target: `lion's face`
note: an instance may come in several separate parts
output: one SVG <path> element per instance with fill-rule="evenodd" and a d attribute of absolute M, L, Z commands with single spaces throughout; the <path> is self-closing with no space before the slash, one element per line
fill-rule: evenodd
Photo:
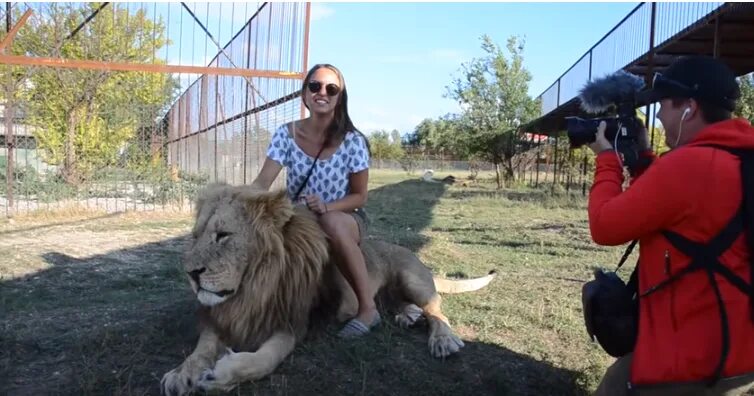
<path fill-rule="evenodd" d="M 202 192 L 197 204 L 197 218 L 189 245 L 184 254 L 183 264 L 192 288 L 201 304 L 208 306 L 214 306 L 230 299 L 238 293 L 243 284 L 244 276 L 251 276 L 249 268 L 262 253 L 258 251 L 259 240 L 278 232 L 279 217 L 284 216 L 287 211 L 279 206 L 285 202 L 281 195 L 272 193 L 264 193 L 244 188 L 222 185 L 209 187 Z M 266 213 L 276 213 L 275 219 L 264 215 Z M 271 211 L 269 206 L 277 206 L 278 211 Z"/>
<path fill-rule="evenodd" d="M 228 199 L 224 199 L 210 208 L 205 207 L 200 210 L 212 210 L 203 223 L 195 226 L 190 245 L 184 254 L 183 262 L 185 270 L 189 277 L 191 286 L 198 299 L 203 305 L 210 306 L 218 304 L 230 298 L 238 291 L 245 266 L 248 260 L 244 239 L 245 233 L 238 216 L 237 206 Z"/>

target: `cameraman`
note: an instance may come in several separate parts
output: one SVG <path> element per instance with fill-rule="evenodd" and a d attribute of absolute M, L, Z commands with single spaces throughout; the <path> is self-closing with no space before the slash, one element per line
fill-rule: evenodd
<path fill-rule="evenodd" d="M 704 146 L 711 145 L 750 150 L 754 149 L 754 129 L 747 120 L 731 118 L 740 92 L 734 75 L 723 63 L 708 57 L 688 57 L 676 61 L 662 74 L 657 74 L 650 89 L 639 94 L 646 103 L 660 102 L 661 108 L 657 115 L 665 129 L 666 143 L 672 150 L 657 159 L 651 152 L 645 128 L 641 133 L 644 154 L 653 160 L 649 166 L 636 172 L 629 188 L 621 190 L 624 179 L 621 162 L 612 145 L 604 136 L 605 124 L 601 123 L 595 142 L 589 146 L 597 156 L 594 182 L 589 195 L 588 212 L 591 237 L 599 245 L 620 245 L 638 238 L 640 246 L 638 274 L 639 311 L 637 340 L 632 353 L 619 358 L 607 370 L 597 390 L 596 395 L 739 395 L 754 385 L 754 310 L 750 292 L 744 293 L 724 277 L 705 271 L 706 267 L 686 273 L 659 287 L 660 283 L 683 270 L 692 262 L 692 258 L 675 248 L 663 231 L 671 231 L 697 243 L 706 244 L 721 232 L 741 208 L 743 192 L 740 157 L 719 148 Z M 719 255 L 722 266 L 751 285 L 750 270 L 754 264 L 754 247 L 744 234 L 754 232 L 754 224 L 748 223 L 729 248 Z M 727 336 L 723 334 L 721 321 L 727 322 Z"/>

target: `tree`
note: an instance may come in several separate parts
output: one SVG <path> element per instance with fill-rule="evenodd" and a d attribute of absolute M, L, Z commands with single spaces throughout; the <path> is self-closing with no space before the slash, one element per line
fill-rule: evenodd
<path fill-rule="evenodd" d="M 416 128 L 412 138 L 418 144 L 434 152 L 442 152 L 450 155 L 458 159 L 467 159 L 469 155 L 467 140 L 468 136 L 463 135 L 458 115 L 452 114 L 447 114 L 435 120 L 429 119 L 423 120 Z"/>
<path fill-rule="evenodd" d="M 403 157 L 404 153 L 401 143 L 401 138 L 400 134 L 396 129 L 389 133 L 383 130 L 379 130 L 372 133 L 369 137 L 369 142 L 372 155 L 373 158 L 378 160 L 395 159 L 399 159 Z"/>
<path fill-rule="evenodd" d="M 737 108 L 735 112 L 736 116 L 745 118 L 754 124 L 754 74 L 749 74 L 739 78 L 739 84 L 741 92 L 741 97 Z"/>
<path fill-rule="evenodd" d="M 528 95 L 528 86 L 532 75 L 523 67 L 523 57 L 524 43 L 520 38 L 513 36 L 509 38 L 506 46 L 510 60 L 500 47 L 486 35 L 481 38 L 482 42 L 481 46 L 486 55 L 481 58 L 476 58 L 467 64 L 462 65 L 463 71 L 461 77 L 455 79 L 447 89 L 447 95 L 458 102 L 464 110 L 458 120 L 461 133 L 457 138 L 462 140 L 469 154 L 479 156 L 493 163 L 496 169 L 497 188 L 502 188 L 504 182 L 515 178 L 513 159 L 521 145 L 525 143 L 519 126 L 523 125 L 538 115 L 539 109 L 538 103 Z"/>
<path fill-rule="evenodd" d="M 167 73 L 119 72 L 54 68 L 38 68 L 31 73 L 24 94 L 30 123 L 36 127 L 35 137 L 47 163 L 61 166 L 62 175 L 69 184 L 77 184 L 95 170 L 114 162 L 128 140 L 135 137 L 139 130 L 156 130 L 156 119 L 166 108 L 177 86 L 175 80 Z M 167 42 L 163 20 L 151 21 L 142 8 L 132 14 L 125 8 L 116 8 L 112 5 L 106 6 L 73 37 L 66 37 L 101 5 L 96 3 L 88 3 L 80 7 L 53 3 L 47 8 L 44 16 L 30 19 L 18 35 L 16 48 L 23 48 L 27 56 L 53 57 L 139 63 L 165 63 L 154 57 Z"/>
<path fill-rule="evenodd" d="M 665 139 L 665 132 L 663 127 L 656 124 L 662 124 L 656 118 L 654 128 L 651 123 L 647 129 L 651 147 L 657 152 L 663 152 L 669 150 L 669 148 L 666 144 Z M 636 114 L 643 126 L 646 122 L 646 116 L 643 111 L 643 109 L 639 109 Z"/>

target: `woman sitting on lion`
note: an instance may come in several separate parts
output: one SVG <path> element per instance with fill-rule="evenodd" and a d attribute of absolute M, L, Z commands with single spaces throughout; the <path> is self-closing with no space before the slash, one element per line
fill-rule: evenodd
<path fill-rule="evenodd" d="M 344 259 L 338 261 L 341 271 L 355 292 L 359 305 L 357 313 L 337 334 L 344 338 L 358 337 L 368 333 L 380 320 L 369 281 L 364 257 L 359 246 L 366 233 L 366 215 L 363 208 L 367 199 L 370 151 L 366 137 L 354 127 L 347 110 L 347 93 L 342 73 L 334 66 L 327 64 L 318 64 L 309 70 L 303 82 L 302 93 L 303 104 L 310 111 L 310 117 L 280 126 L 275 132 L 267 150 L 267 156 L 259 174 L 251 186 L 267 191 L 284 166 L 287 171 L 287 193 L 292 201 L 306 204 L 308 208 L 319 215 L 319 221 L 323 229 L 330 238 L 335 252 Z"/>

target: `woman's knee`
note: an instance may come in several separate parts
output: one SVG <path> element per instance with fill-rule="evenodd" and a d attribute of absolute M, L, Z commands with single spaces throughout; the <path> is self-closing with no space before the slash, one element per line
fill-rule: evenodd
<path fill-rule="evenodd" d="M 323 214 L 320 218 L 320 224 L 327 235 L 335 242 L 339 244 L 354 242 L 356 241 L 355 237 L 353 233 L 354 224 L 349 224 L 349 220 L 354 223 L 356 222 L 349 216 L 343 213 L 337 212 L 330 212 Z"/>

